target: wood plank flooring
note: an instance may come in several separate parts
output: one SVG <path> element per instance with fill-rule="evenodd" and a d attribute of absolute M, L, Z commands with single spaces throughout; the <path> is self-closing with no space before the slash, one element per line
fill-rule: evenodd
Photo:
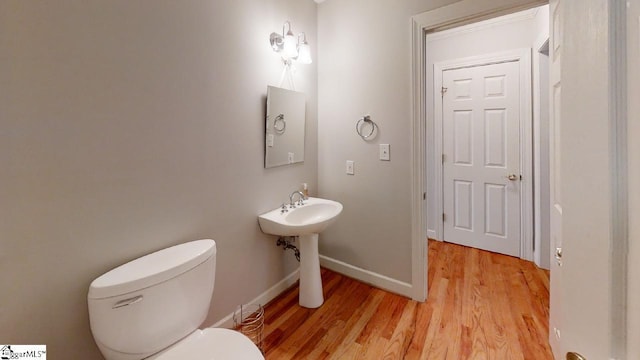
<path fill-rule="evenodd" d="M 452 244 L 429 240 L 429 267 L 428 271 L 429 293 L 427 302 L 421 303 L 378 289 L 322 268 L 325 302 L 319 309 L 306 309 L 298 305 L 298 286 L 292 287 L 266 306 L 263 348 L 267 360 L 296 359 L 477 359 L 509 360 L 528 359 L 538 360 L 553 359 L 548 343 L 549 272 L 538 268 L 532 263 L 515 258 Z"/>

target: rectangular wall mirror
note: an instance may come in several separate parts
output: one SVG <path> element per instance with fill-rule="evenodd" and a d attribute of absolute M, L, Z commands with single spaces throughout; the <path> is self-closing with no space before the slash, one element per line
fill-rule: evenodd
<path fill-rule="evenodd" d="M 304 93 L 294 91 L 271 86 L 268 86 L 267 93 L 267 104 L 265 128 L 265 168 L 268 168 L 302 162 L 304 161 L 305 134 L 305 120 L 306 106 Z"/>

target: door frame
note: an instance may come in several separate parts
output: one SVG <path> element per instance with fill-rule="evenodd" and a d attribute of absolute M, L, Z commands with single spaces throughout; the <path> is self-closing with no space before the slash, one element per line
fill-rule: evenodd
<path fill-rule="evenodd" d="M 542 218 L 550 219 L 549 206 L 542 206 L 543 187 L 542 182 L 550 182 L 549 167 L 550 160 L 546 158 L 546 165 L 542 161 L 542 154 L 541 139 L 545 137 L 546 149 L 548 153 L 550 149 L 549 138 L 549 120 L 550 114 L 549 94 L 547 93 L 546 133 L 543 136 L 541 129 L 543 118 L 541 110 L 542 89 L 541 84 L 541 68 L 540 61 L 541 51 L 545 45 L 549 46 L 550 36 L 548 32 L 539 36 L 534 42 L 532 54 L 532 86 L 534 93 L 532 98 L 533 102 L 533 144 L 534 162 L 533 166 L 534 186 L 534 224 L 533 239 L 534 245 L 533 258 L 534 263 L 539 267 L 550 270 L 551 266 L 551 251 L 542 252 L 544 243 L 549 250 L 551 248 L 550 231 L 550 224 L 547 224 L 546 232 L 543 234 L 542 223 Z M 550 72 L 547 68 L 547 83 L 549 83 Z M 548 187 L 547 196 L 547 200 L 550 200 L 550 190 Z M 547 176 L 542 178 L 543 170 L 545 168 Z M 549 85 L 547 90 L 551 90 Z M 546 60 L 550 63 L 549 59 Z"/>
<path fill-rule="evenodd" d="M 434 63 L 433 77 L 434 81 L 434 130 L 432 135 L 427 134 L 427 139 L 433 141 L 435 150 L 431 155 L 434 159 L 438 159 L 438 154 L 443 154 L 443 113 L 442 102 L 437 97 L 443 84 L 442 75 L 443 71 L 486 65 L 510 62 L 518 62 L 520 82 L 520 112 L 519 116 L 520 120 L 519 132 L 520 136 L 520 174 L 523 178 L 520 182 L 520 258 L 531 261 L 533 260 L 533 161 L 532 126 L 533 122 L 532 111 L 531 48 L 521 48 L 507 51 L 485 54 Z M 434 161 L 434 171 L 436 195 L 436 208 L 437 214 L 444 213 L 444 200 L 443 165 L 442 161 Z M 444 240 L 444 222 L 441 217 L 437 217 L 436 239 Z"/>
<path fill-rule="evenodd" d="M 479 21 L 547 4 L 547 0 L 462 0 L 452 4 L 415 15 L 411 20 L 412 33 L 411 48 L 412 55 L 411 74 L 412 81 L 411 98 L 412 123 L 411 130 L 411 189 L 412 199 L 411 203 L 412 243 L 412 299 L 419 301 L 425 301 L 427 294 L 427 257 L 426 194 L 426 138 L 427 133 L 426 122 L 426 34 L 429 32 Z"/>

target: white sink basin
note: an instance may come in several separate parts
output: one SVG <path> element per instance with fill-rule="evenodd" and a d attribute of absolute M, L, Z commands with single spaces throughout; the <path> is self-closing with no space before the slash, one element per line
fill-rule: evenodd
<path fill-rule="evenodd" d="M 311 308 L 316 308 L 322 305 L 324 301 L 318 250 L 318 234 L 328 227 L 342 211 L 343 207 L 340 202 L 317 198 L 308 198 L 304 204 L 291 209 L 287 206 L 287 211 L 283 213 L 281 207 L 258 216 L 260 227 L 264 233 L 281 236 L 297 236 L 300 253 L 299 286 L 299 304 L 304 307 Z"/>
<path fill-rule="evenodd" d="M 259 216 L 259 223 L 263 232 L 269 234 L 283 236 L 297 236 L 313 234 L 317 234 L 321 232 L 337 219 L 337 217 L 342 211 L 343 207 L 341 203 L 335 201 L 311 197 L 304 201 L 304 205 L 291 209 L 287 206 L 287 212 L 282 213 L 281 207 Z"/>

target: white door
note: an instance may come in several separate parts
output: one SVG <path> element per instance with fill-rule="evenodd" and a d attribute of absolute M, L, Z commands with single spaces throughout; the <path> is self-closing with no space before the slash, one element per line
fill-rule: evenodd
<path fill-rule="evenodd" d="M 450 242 L 514 256 L 520 256 L 521 232 L 520 199 L 520 88 L 519 61 L 513 61 L 442 71 L 443 93 L 442 97 L 443 155 L 444 240 Z"/>
<path fill-rule="evenodd" d="M 550 135 L 549 139 L 550 147 L 550 228 L 550 242 L 551 256 L 550 303 L 549 340 L 555 359 L 563 359 L 564 355 L 560 345 L 562 322 L 562 303 L 561 299 L 562 269 L 562 213 L 561 190 L 561 134 L 560 130 L 561 118 L 561 71 L 562 37 L 560 0 L 550 0 L 550 33 L 549 66 L 550 82 L 550 117 L 549 122 Z"/>
<path fill-rule="evenodd" d="M 624 174 L 618 171 L 617 164 L 620 160 L 618 136 L 627 136 L 618 132 L 618 97 L 621 93 L 618 76 L 624 77 L 624 67 L 616 59 L 619 49 L 616 38 L 624 39 L 624 32 L 616 28 L 615 17 L 625 10 L 626 1 L 581 0 L 577 1 L 550 0 L 551 70 L 551 197 L 551 228 L 552 248 L 563 249 L 552 259 L 550 299 L 550 342 L 556 359 L 566 359 L 569 352 L 577 352 L 589 360 L 612 359 L 627 359 L 624 353 L 625 341 L 624 304 L 620 300 L 625 295 L 624 272 L 624 260 L 626 253 L 622 252 L 619 220 L 624 220 L 617 199 L 621 194 L 617 183 Z"/>

